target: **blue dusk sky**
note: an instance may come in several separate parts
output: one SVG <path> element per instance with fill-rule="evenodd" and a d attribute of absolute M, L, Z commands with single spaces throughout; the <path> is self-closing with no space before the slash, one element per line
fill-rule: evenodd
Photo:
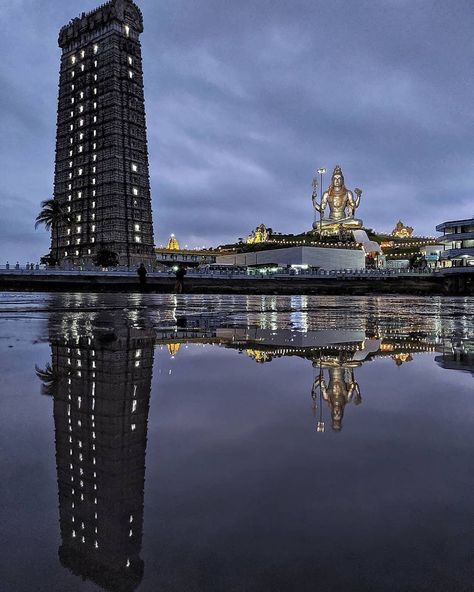
<path fill-rule="evenodd" d="M 144 15 L 145 30 L 142 41 L 155 237 L 156 244 L 163 244 L 173 231 L 184 246 L 207 246 L 237 240 L 262 222 L 276 231 L 298 233 L 312 227 L 311 180 L 316 167 L 342 165 L 348 188 L 361 187 L 364 193 L 358 214 L 367 226 L 390 232 L 399 218 L 423 235 L 435 235 L 435 225 L 447 219 L 469 217 L 474 213 L 474 141 L 472 108 L 474 101 L 474 10 L 471 0 L 242 0 L 233 3 L 220 0 L 138 0 Z M 34 220 L 42 200 L 52 196 L 59 62 L 58 31 L 69 19 L 98 6 L 94 0 L 0 0 L 1 104 L 1 164 L 0 265 L 7 260 L 35 261 L 49 249 L 49 234 L 42 229 L 34 231 Z"/>

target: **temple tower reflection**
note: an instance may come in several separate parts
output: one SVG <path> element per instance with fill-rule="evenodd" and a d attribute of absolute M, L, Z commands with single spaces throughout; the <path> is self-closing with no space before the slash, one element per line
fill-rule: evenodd
<path fill-rule="evenodd" d="M 59 555 L 61 563 L 75 574 L 93 581 L 107 590 L 125 592 L 135 590 L 143 576 L 144 565 L 140 555 L 142 542 L 145 466 L 148 415 L 154 353 L 154 331 L 141 327 L 136 312 L 129 317 L 120 312 L 103 311 L 93 314 L 80 312 L 62 313 L 50 332 L 51 338 L 55 433 L 61 540 Z"/>

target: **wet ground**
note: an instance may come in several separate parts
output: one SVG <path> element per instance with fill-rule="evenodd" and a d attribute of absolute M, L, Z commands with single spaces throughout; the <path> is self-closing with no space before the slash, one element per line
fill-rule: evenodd
<path fill-rule="evenodd" d="M 2 379 L 0 390 L 0 507 L 2 520 L 1 591 L 267 591 L 472 591 L 474 534 L 473 534 L 474 302 L 473 298 L 192 296 L 121 294 L 7 294 L 0 294 L 0 344 Z"/>

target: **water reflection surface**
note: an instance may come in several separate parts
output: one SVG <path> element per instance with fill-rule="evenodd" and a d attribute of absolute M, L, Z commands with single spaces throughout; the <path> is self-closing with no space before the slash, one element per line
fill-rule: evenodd
<path fill-rule="evenodd" d="M 16 343 L 31 336 L 39 348 L 43 342 L 50 348 L 41 363 L 34 347 L 23 346 L 25 363 L 40 382 L 44 396 L 36 418 L 53 442 L 47 412 L 53 415 L 57 491 L 59 500 L 58 563 L 53 562 L 54 535 L 45 536 L 48 561 L 37 566 L 37 590 L 314 590 L 364 589 L 369 590 L 469 590 L 472 540 L 469 524 L 472 479 L 474 338 L 473 303 L 467 299 L 263 297 L 186 297 L 139 295 L 79 295 L 5 296 L 0 304 L 0 321 L 8 348 L 16 327 Z M 4 417 L 19 433 L 16 450 L 6 439 L 9 463 L 32 455 L 32 443 L 18 422 L 17 403 L 11 402 Z M 5 549 L 10 565 L 6 590 L 31 590 L 13 550 Z M 41 530 L 43 506 L 19 516 Z M 36 567 L 37 554 L 33 548 L 20 557 Z M 21 373 L 14 368 L 6 372 L 7 380 L 22 382 Z M 24 486 L 24 477 L 9 481 L 12 492 Z M 7 522 L 7 535 L 21 539 L 20 535 Z M 49 488 L 46 470 L 40 487 Z M 35 445 L 47 453 L 44 440 Z"/>

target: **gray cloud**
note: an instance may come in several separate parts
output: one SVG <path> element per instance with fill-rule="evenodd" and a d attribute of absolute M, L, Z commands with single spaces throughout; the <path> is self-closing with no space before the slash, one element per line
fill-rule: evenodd
<path fill-rule="evenodd" d="M 262 221 L 279 231 L 300 232 L 312 226 L 311 179 L 316 166 L 342 164 L 349 187 L 361 186 L 364 191 L 360 214 L 368 226 L 389 231 L 400 217 L 421 234 L 435 234 L 434 225 L 445 219 L 472 215 L 473 205 L 472 75 L 473 52 L 471 36 L 474 20 L 469 1 L 459 0 L 448 5 L 440 0 L 420 0 L 417 4 L 403 0 L 360 1 L 262 0 L 236 3 L 141 0 L 145 21 L 143 45 L 156 244 L 162 244 L 173 231 L 183 243 L 202 245 L 234 240 Z M 52 193 L 56 101 L 59 58 L 56 40 L 59 27 L 81 11 L 94 8 L 96 2 L 22 0 L 1 7 L 0 15 L 5 33 L 0 42 L 3 59 L 1 105 L 3 178 L 1 197 L 5 209 L 0 222 L 0 258 L 31 258 L 48 249 L 49 239 L 46 232 L 31 230 L 40 201 Z M 19 242 L 12 244 L 12 230 L 24 233 Z"/>

